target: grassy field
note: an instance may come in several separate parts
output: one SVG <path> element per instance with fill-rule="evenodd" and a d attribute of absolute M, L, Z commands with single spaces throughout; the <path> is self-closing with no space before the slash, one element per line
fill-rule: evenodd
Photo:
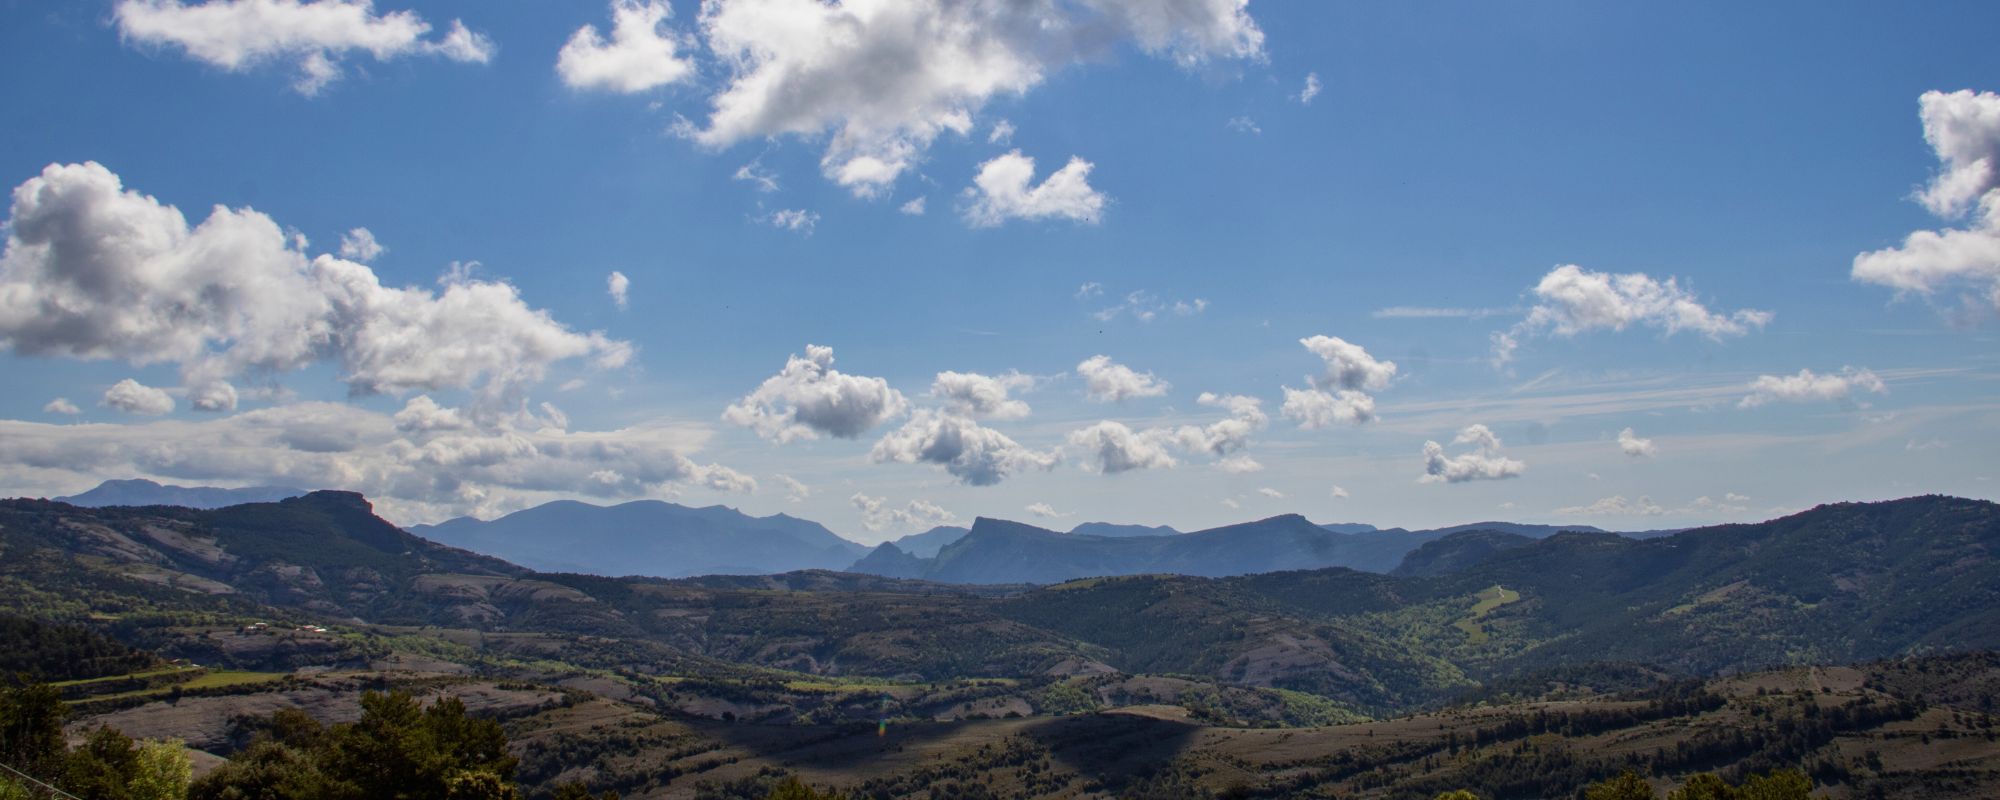
<path fill-rule="evenodd" d="M 1481 621 L 1493 611 L 1503 606 L 1520 600 L 1519 592 L 1496 585 L 1477 593 L 1478 602 L 1470 609 L 1468 616 L 1455 622 L 1453 626 L 1466 633 L 1470 644 L 1483 644 L 1490 638 Z"/>

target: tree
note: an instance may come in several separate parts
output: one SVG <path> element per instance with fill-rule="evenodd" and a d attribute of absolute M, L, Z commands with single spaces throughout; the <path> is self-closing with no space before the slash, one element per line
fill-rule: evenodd
<path fill-rule="evenodd" d="M 1668 794 L 1668 800 L 1739 800 L 1739 792 L 1724 780 L 1712 773 L 1699 773 L 1689 777 L 1684 786 Z"/>
<path fill-rule="evenodd" d="M 1468 790 L 1461 789 L 1442 793 L 1436 796 L 1435 800 L 1481 800 L 1476 794 Z"/>
<path fill-rule="evenodd" d="M 1586 787 L 1585 796 L 1588 800 L 1657 800 L 1658 796 L 1649 783 L 1635 771 L 1627 770 L 1617 776 Z"/>
<path fill-rule="evenodd" d="M 170 739 L 143 742 L 137 752 L 132 776 L 127 783 L 127 799 L 132 800 L 185 800 L 191 783 L 193 764 L 182 741 Z"/>
<path fill-rule="evenodd" d="M 804 784 L 795 776 L 790 776 L 776 786 L 766 795 L 766 800 L 847 800 L 847 795 L 834 792 L 822 793 Z"/>
<path fill-rule="evenodd" d="M 1808 800 L 1813 786 L 1811 780 L 1802 772 L 1795 770 L 1783 770 L 1764 775 L 1751 777 L 1742 784 L 1736 797 L 1742 800 Z"/>
<path fill-rule="evenodd" d="M 264 723 L 256 740 L 229 764 L 193 784 L 191 800 L 515 800 L 519 795 L 513 779 L 518 760 L 507 753 L 505 732 L 497 722 L 472 718 L 457 697 L 446 697 L 425 708 L 408 692 L 366 692 L 361 699 L 362 717 L 356 722 L 327 728 L 301 712 L 281 710 Z"/>

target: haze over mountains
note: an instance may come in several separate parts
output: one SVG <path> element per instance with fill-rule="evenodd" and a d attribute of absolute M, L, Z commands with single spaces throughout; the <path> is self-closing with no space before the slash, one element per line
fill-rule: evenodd
<path fill-rule="evenodd" d="M 941 526 L 870 548 L 839 536 L 821 524 L 783 514 L 757 518 L 723 506 L 695 508 L 659 501 L 637 501 L 611 506 L 557 500 L 491 520 L 464 518 L 407 528 L 412 534 L 537 570 L 672 578 L 711 574 L 768 574 L 821 569 L 964 584 L 1052 583 L 1076 578 L 1154 573 L 1222 576 L 1281 570 L 1341 567 L 1384 574 L 1397 568 L 1412 551 L 1456 533 L 1472 530 L 1536 540 L 1562 531 L 1605 532 L 1588 525 L 1543 525 L 1490 521 L 1417 531 L 1355 523 L 1316 524 L 1294 514 L 1185 534 L 1172 527 L 1084 521 L 1065 533 L 1016 522 L 981 518 L 970 527 Z M 90 507 L 170 505 L 204 509 L 304 495 L 303 491 L 280 487 L 222 488 L 165 486 L 146 480 L 113 481 L 61 501 Z"/>

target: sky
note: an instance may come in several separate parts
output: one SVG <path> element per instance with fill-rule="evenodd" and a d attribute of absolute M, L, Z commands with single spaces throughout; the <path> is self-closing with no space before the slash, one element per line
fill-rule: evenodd
<path fill-rule="evenodd" d="M 0 185 L 10 187 L 0 288 L 0 495 L 61 496 L 116 477 L 213 486 L 273 484 L 361 491 L 397 523 L 497 515 L 562 497 L 604 504 L 649 498 L 808 517 L 864 544 L 987 515 L 1066 529 L 1085 520 L 1206 527 L 1283 514 L 1414 528 L 1495 519 L 1643 530 L 1770 518 L 1823 503 L 1937 493 L 1993 499 L 2000 468 L 2000 60 L 1993 3 L 1271 3 L 1240 0 L 747 0 L 514 3 L 327 0 L 0 1 Z"/>

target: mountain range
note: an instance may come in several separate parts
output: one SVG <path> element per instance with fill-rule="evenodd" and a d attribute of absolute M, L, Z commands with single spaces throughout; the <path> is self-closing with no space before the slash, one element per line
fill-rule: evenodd
<path fill-rule="evenodd" d="M 839 536 L 818 523 L 782 514 L 758 518 L 724 506 L 695 508 L 657 501 L 637 501 L 608 507 L 573 501 L 556 501 L 487 521 L 466 517 L 407 529 L 425 538 L 542 571 L 671 577 L 711 574 L 777 574 L 796 570 L 823 569 L 965 584 L 1049 583 L 1081 577 L 1167 572 L 1211 577 L 1277 570 L 1343 567 L 1383 574 L 1395 569 L 1411 551 L 1455 533 L 1474 529 L 1540 539 L 1560 531 L 1604 532 L 1592 526 L 1550 526 L 1493 521 L 1416 531 L 1357 523 L 1314 524 L 1295 514 L 1185 534 L 1172 527 L 1084 521 L 1064 533 L 1018 523 L 980 519 L 972 527 L 940 526 L 871 549 Z M 285 499 L 305 492 L 281 487 L 222 488 L 165 486 L 146 480 L 109 481 L 87 492 L 57 500 L 88 507 L 168 505 L 204 509 Z"/>
<path fill-rule="evenodd" d="M 757 518 L 723 506 L 695 508 L 646 499 L 607 507 L 571 501 L 556 501 L 487 521 L 464 517 L 433 525 L 411 526 L 410 532 L 444 544 L 486 554 L 542 571 L 675 577 L 711 574 L 769 574 L 799 570 L 844 568 L 867 552 L 865 547 L 838 536 L 820 524 L 782 514 Z"/>
<path fill-rule="evenodd" d="M 989 746 L 1016 732 L 1079 720 L 1169 719 L 1171 728 L 1127 730 L 1135 744 L 1170 730 L 1207 744 L 1257 726 L 1308 726 L 1297 744 L 1273 733 L 1265 796 L 1297 796 L 1304 786 L 1343 782 L 1348 795 L 1391 773 L 1357 773 L 1342 764 L 1501 767 L 1542 780 L 1495 796 L 1572 796 L 1579 781 L 1614 773 L 1621 750 L 1591 735 L 1656 719 L 1693 720 L 1717 732 L 1678 747 L 1679 722 L 1656 729 L 1654 769 L 1812 763 L 1815 774 L 1871 783 L 1895 797 L 1948 797 L 1897 791 L 1895 774 L 1861 754 L 1875 748 L 1894 769 L 1932 769 L 1916 736 L 1986 748 L 1980 699 L 2000 689 L 1978 651 L 2000 649 L 2000 504 L 1941 496 L 1827 505 L 1764 523 L 1705 527 L 1647 539 L 1575 530 L 1537 537 L 1482 528 L 1435 535 L 1386 574 L 1344 568 L 1282 569 L 1340 542 L 1342 535 L 1290 516 L 1182 535 L 1117 538 L 1067 534 L 986 518 L 930 560 L 904 554 L 938 577 L 980 573 L 978 561 L 1043 582 L 1057 579 L 1023 558 L 1058 552 L 1058 568 L 1094 560 L 1192 572 L 1222 557 L 1247 574 L 1094 576 L 1039 585 L 969 585 L 826 571 L 672 579 L 544 572 L 432 541 L 382 521 L 359 494 L 320 491 L 287 500 L 204 510 L 163 506 L 92 508 L 41 500 L 0 500 L 0 616 L 87 629 L 148 654 L 259 674 L 215 672 L 169 696 L 175 675 L 107 673 L 92 719 L 229 748 L 243 708 L 301 707 L 338 715 L 328 695 L 385 680 L 429 691 L 449 680 L 490 697 L 534 685 L 564 688 L 518 698 L 521 715 L 573 703 L 603 711 L 587 720 L 559 714 L 541 722 L 597 743 L 539 749 L 523 778 L 544 782 L 638 746 L 645 757 L 612 759 L 619 791 L 684 796 L 700 780 L 748 774 L 714 770 L 736 746 L 790 766 L 800 749 L 893 716 L 892 730 L 993 732 L 967 747 Z M 632 708 L 684 720 L 725 744 L 678 751 L 693 735 L 623 738 Z M 2000 787 L 2000 753 L 1972 767 L 1952 762 L 1963 797 Z M 929 765 L 918 739 L 906 758 L 873 743 L 863 759 L 820 753 L 826 764 Z M 1902 696 L 1961 703 L 1949 712 L 1902 704 L 1854 715 L 1889 685 L 1868 680 L 1903 681 Z M 1458 745 L 1491 748 L 1470 761 L 1410 744 L 1465 719 Z M 1745 675 L 1731 700 L 1692 697 L 1677 679 Z M 963 775 L 1030 780 L 995 757 Z M 1869 677 L 1825 666 L 1888 660 Z M 1439 787 L 1414 784 L 1384 797 L 1434 797 Z M 661 512 L 644 506 L 583 512 L 606 517 Z M 1974 651 L 1942 672 L 1923 659 Z M 1145 779 L 1170 778 L 1180 766 L 1150 765 Z M 724 509 L 668 509 L 730 520 Z M 1781 678 L 1746 672 L 1798 666 Z"/>
<path fill-rule="evenodd" d="M 54 498 L 58 501 L 85 507 L 134 506 L 177 506 L 200 509 L 210 509 L 249 503 L 272 502 L 305 494 L 307 490 L 277 486 L 259 486 L 239 488 L 191 487 L 164 485 L 145 479 L 106 480 L 96 487 L 76 495 Z"/>
<path fill-rule="evenodd" d="M 893 577 L 965 584 L 1056 583 L 1077 578 L 1162 573 L 1216 577 L 1275 571 L 1340 567 L 1383 574 L 1396 569 L 1412 551 L 1455 535 L 1471 531 L 1531 540 L 1563 532 L 1608 533 L 1595 527 L 1486 522 L 1417 531 L 1358 524 L 1320 525 L 1294 514 L 1184 534 L 1171 529 L 1086 523 L 1066 534 L 1016 522 L 979 517 L 970 529 L 940 529 L 924 534 L 923 549 L 903 547 L 905 539 L 880 545 L 847 568 L 851 571 Z M 965 531 L 941 547 L 935 544 L 946 531 Z"/>

